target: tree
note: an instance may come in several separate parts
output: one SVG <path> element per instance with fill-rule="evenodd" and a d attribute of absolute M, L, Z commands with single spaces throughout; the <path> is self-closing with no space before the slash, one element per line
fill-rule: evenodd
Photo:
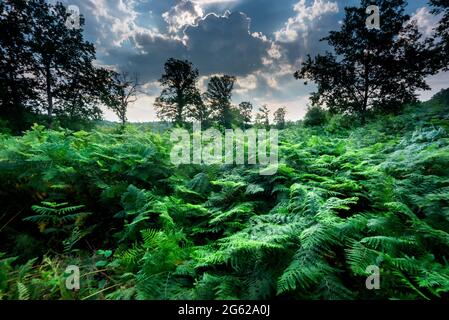
<path fill-rule="evenodd" d="M 221 126 L 228 129 L 232 127 L 232 107 L 231 103 L 232 93 L 234 85 L 236 78 L 232 76 L 226 75 L 221 76 L 214 76 L 209 80 L 207 91 L 204 95 L 205 100 L 213 111 L 215 118 Z"/>
<path fill-rule="evenodd" d="M 157 112 L 158 117 L 163 120 L 171 121 L 179 125 L 184 124 L 190 107 L 198 106 L 201 102 L 201 97 L 199 91 L 196 86 L 198 79 L 198 70 L 193 67 L 192 63 L 186 60 L 178 60 L 171 57 L 165 64 L 164 68 L 165 72 L 159 81 L 163 89 L 160 96 L 156 100 L 154 105 Z"/>
<path fill-rule="evenodd" d="M 420 89 L 425 90 L 429 88 L 425 81 L 425 77 L 436 72 L 437 68 L 429 47 L 432 40 L 423 40 L 415 22 L 409 21 L 409 16 L 404 13 L 405 0 L 362 0 L 361 7 L 347 7 L 341 30 L 330 32 L 329 36 L 324 38 L 334 50 L 335 54 L 328 52 L 323 55 L 318 55 L 313 59 L 308 56 L 301 69 L 295 73 L 295 78 L 300 79 L 310 80 L 316 83 L 318 87 L 317 91 L 313 94 L 311 100 L 314 105 L 326 105 L 331 111 L 357 114 L 364 124 L 368 110 L 397 111 L 404 103 L 416 101 L 416 90 Z M 377 5 L 382 15 L 380 29 L 371 29 L 366 26 L 366 8 L 372 4 Z"/>
<path fill-rule="evenodd" d="M 19 132 L 25 129 L 23 121 L 24 113 L 32 109 L 31 101 L 37 101 L 37 96 L 33 90 L 36 80 L 28 76 L 32 69 L 32 53 L 30 49 L 30 39 L 28 36 L 31 32 L 31 14 L 27 0 L 5 0 L 0 3 L 0 105 L 0 116 L 9 122 L 14 132 Z"/>
<path fill-rule="evenodd" d="M 128 73 L 125 72 L 121 73 L 112 73 L 111 80 L 103 98 L 103 100 L 107 107 L 111 109 L 115 113 L 119 119 L 121 123 L 122 127 L 124 127 L 126 123 L 127 119 L 127 113 L 129 105 L 133 103 L 137 100 L 138 88 L 139 87 L 137 74 L 132 78 L 129 77 Z"/>
<path fill-rule="evenodd" d="M 95 90 L 91 81 L 95 76 L 95 69 L 93 65 L 95 58 L 95 49 L 93 44 L 83 39 L 84 18 L 80 15 L 79 19 L 80 23 L 79 28 L 67 28 L 66 21 L 70 15 L 62 3 L 49 4 L 42 0 L 33 0 L 29 2 L 32 12 L 32 28 L 31 35 L 33 40 L 31 44 L 34 60 L 33 72 L 38 81 L 38 85 L 44 94 L 46 102 L 46 110 L 51 124 L 54 113 L 65 114 L 67 107 L 75 108 L 86 104 L 81 97 L 87 96 L 91 98 L 90 94 Z"/>
<path fill-rule="evenodd" d="M 209 105 L 205 103 L 201 97 L 202 96 L 198 96 L 196 102 L 190 107 L 188 111 L 188 115 L 187 119 L 193 121 L 200 122 L 202 126 L 202 128 L 209 128 L 211 124 L 211 119 L 212 111 Z"/>
<path fill-rule="evenodd" d="M 284 107 L 280 107 L 282 108 L 277 109 L 274 114 L 274 121 L 276 124 L 277 128 L 281 130 L 285 128 L 285 122 L 286 110 Z"/>
<path fill-rule="evenodd" d="M 449 59 L 449 0 L 430 0 L 430 3 L 433 8 L 432 12 L 435 14 L 442 14 L 442 18 L 436 30 L 436 36 L 441 38 L 441 42 L 438 44 L 437 49 L 440 54 L 440 61 L 443 62 L 442 68 L 448 71 Z"/>
<path fill-rule="evenodd" d="M 258 109 L 259 111 L 259 112 L 256 116 L 256 123 L 263 126 L 268 129 L 270 127 L 269 116 L 269 110 L 267 106 L 265 105 L 264 105 Z"/>
<path fill-rule="evenodd" d="M 0 90 L 0 97 L 2 104 L 1 116 L 12 121 L 17 128 L 23 129 L 25 125 L 24 112 L 37 112 L 44 108 L 51 119 L 53 115 L 95 119 L 101 117 L 102 111 L 97 107 L 99 89 L 94 84 L 96 69 L 91 63 L 95 58 L 95 50 L 93 45 L 83 40 L 82 32 L 83 20 L 80 16 L 80 29 L 70 29 L 65 24 L 68 14 L 64 6 L 59 3 L 53 5 L 41 0 L 4 0 L 0 5 L 0 23 L 3 31 L 0 37 L 0 49 L 2 54 L 0 60 L 0 80 L 5 90 Z"/>
<path fill-rule="evenodd" d="M 252 119 L 252 114 L 253 106 L 251 102 L 241 102 L 238 107 L 238 109 L 243 121 L 243 126 L 244 124 L 245 128 L 248 128 Z"/>
<path fill-rule="evenodd" d="M 0 3 L 0 24 L 2 32 L 0 36 L 0 83 L 1 116 L 12 120 L 20 127 L 25 127 L 24 112 L 46 112 L 51 123 L 55 115 L 59 117 L 91 120 L 101 118 L 102 112 L 99 105 L 104 83 L 103 79 L 97 77 L 105 72 L 94 66 L 95 54 L 95 49 L 93 45 L 83 39 L 83 30 L 84 20 L 82 16 L 76 17 L 80 25 L 69 26 L 66 22 L 72 18 L 64 6 L 60 3 L 52 4 L 42 0 L 5 0 Z"/>

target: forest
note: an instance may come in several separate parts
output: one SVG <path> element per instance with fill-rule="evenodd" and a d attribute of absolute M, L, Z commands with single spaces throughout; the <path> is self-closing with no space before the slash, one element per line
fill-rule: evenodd
<path fill-rule="evenodd" d="M 445 300 L 449 299 L 449 89 L 443 89 L 427 101 L 419 101 L 417 91 L 430 89 L 426 78 L 449 69 L 449 3 L 445 0 L 428 1 L 440 21 L 431 38 L 424 38 L 405 11 L 406 0 L 362 0 L 360 7 L 347 7 L 340 29 L 332 32 L 323 40 L 331 49 L 325 53 L 307 57 L 291 79 L 316 84 L 305 119 L 288 122 L 285 108 L 257 107 L 250 100 L 234 104 L 232 97 L 237 77 L 225 74 L 212 76 L 203 91 L 198 85 L 200 72 L 189 60 L 168 58 L 159 82 L 162 89 L 153 106 L 160 121 L 152 124 L 128 123 L 127 113 L 143 88 L 137 75 L 96 65 L 96 47 L 83 37 L 83 17 L 78 29 L 66 24 L 69 14 L 63 4 L 37 0 L 0 0 L 0 300 Z M 279 164 L 273 175 L 260 174 L 260 164 L 174 164 L 171 158 L 173 128 L 193 131 L 193 121 L 223 133 L 228 129 L 279 130 Z M 383 21 L 379 29 L 366 28 L 366 7 L 374 3 L 381 9 Z M 102 121 L 105 108 L 114 112 L 121 121 L 114 123 Z M 379 281 L 369 282 L 375 269 Z"/>

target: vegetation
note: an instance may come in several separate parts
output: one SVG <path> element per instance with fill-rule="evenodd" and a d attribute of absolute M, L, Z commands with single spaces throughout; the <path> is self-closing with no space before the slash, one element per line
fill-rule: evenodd
<path fill-rule="evenodd" d="M 43 0 L 5 0 L 0 3 L 0 25 L 2 32 L 0 36 L 0 117 L 5 120 L 13 133 L 19 134 L 36 122 L 44 123 L 49 126 L 55 125 L 55 118 L 69 127 L 74 123 L 82 123 L 101 119 L 102 113 L 101 104 L 109 107 L 119 115 L 121 121 L 126 121 L 126 107 L 130 99 L 128 95 L 130 91 L 134 93 L 134 82 L 129 82 L 114 71 L 95 66 L 96 51 L 94 45 L 83 38 L 84 17 L 80 17 L 79 28 L 70 28 L 65 24 L 70 15 L 62 3 L 51 4 Z"/>
<path fill-rule="evenodd" d="M 287 113 L 285 108 L 282 107 L 282 108 L 277 109 L 274 114 L 274 121 L 276 125 L 277 128 L 282 130 L 283 129 L 285 128 L 286 120 L 285 121 L 286 113 Z"/>
<path fill-rule="evenodd" d="M 307 59 L 295 77 L 314 81 L 319 86 L 304 120 L 287 126 L 285 108 L 278 108 L 270 125 L 270 106 L 254 106 L 249 100 L 234 106 L 231 98 L 237 78 L 229 75 L 212 76 L 204 93 L 198 89 L 199 71 L 187 60 L 168 59 L 160 83 L 163 90 L 154 103 L 159 117 L 167 123 L 126 124 L 128 107 L 138 97 L 138 80 L 95 65 L 95 47 L 83 39 L 82 29 L 71 29 L 64 24 L 67 14 L 62 4 L 49 4 L 43 0 L 5 0 L 0 3 L 0 38 L 0 150 L 0 299 L 344 299 L 449 299 L 449 89 L 441 91 L 428 102 L 416 102 L 416 89 L 427 89 L 426 76 L 447 68 L 447 1 L 430 0 L 436 11 L 444 14 L 433 38 L 424 40 L 404 12 L 404 0 L 376 0 L 385 14 L 381 30 L 367 30 L 363 25 L 364 9 L 348 7 L 341 29 L 326 38 L 336 52 Z M 261 175 L 258 165 L 174 165 L 170 160 L 172 127 L 190 127 L 192 121 L 201 121 L 202 126 L 223 130 L 232 128 L 279 129 L 279 168 L 273 176 Z M 80 290 L 70 290 L 66 285 L 68 267 L 75 266 L 80 269 Z M 373 265 L 380 269 L 380 290 L 369 290 L 365 283 Z M 115 111 L 122 123 L 94 122 L 101 118 L 101 105 Z M 253 123 L 252 110 L 259 110 Z"/>
<path fill-rule="evenodd" d="M 200 93 L 196 86 L 198 79 L 198 70 L 194 68 L 190 62 L 176 59 L 169 59 L 165 64 L 165 72 L 159 81 L 163 89 L 160 96 L 156 99 L 155 106 L 159 119 L 171 121 L 177 125 L 181 125 L 186 122 L 188 109 L 192 108 L 196 105 L 198 110 L 192 112 L 200 121 L 207 118 L 208 116 L 202 108 Z"/>
<path fill-rule="evenodd" d="M 394 112 L 404 104 L 416 101 L 416 89 L 428 89 L 425 78 L 441 69 L 441 65 L 435 58 L 434 50 L 431 50 L 433 39 L 423 39 L 418 29 L 416 22 L 410 21 L 410 17 L 404 13 L 406 0 L 380 0 L 375 2 L 382 13 L 382 23 L 380 29 L 371 29 L 366 27 L 366 17 L 365 10 L 372 2 L 368 0 L 363 0 L 360 7 L 345 7 L 346 14 L 340 31 L 332 31 L 325 39 L 333 49 L 334 53 L 328 52 L 323 55 L 318 55 L 313 59 L 309 56 L 303 64 L 301 69 L 295 73 L 295 78 L 314 81 L 319 87 L 312 97 L 312 102 L 316 105 L 324 105 L 332 111 L 343 113 L 357 114 L 364 124 L 369 110 Z"/>
<path fill-rule="evenodd" d="M 307 126 L 320 126 L 325 124 L 327 119 L 325 110 L 319 106 L 312 106 L 307 109 L 307 112 L 304 119 L 304 125 Z"/>
<path fill-rule="evenodd" d="M 128 126 L 122 134 L 108 133 L 103 129 L 91 131 L 48 130 L 37 125 L 20 137 L 2 136 L 0 143 L 2 213 L 0 227 L 2 257 L 0 261 L 0 295 L 5 299 L 258 299 L 273 298 L 318 299 L 448 299 L 449 285 L 449 223 L 448 219 L 449 157 L 449 103 L 446 90 L 425 104 L 409 107 L 398 117 L 381 117 L 365 126 L 333 133 L 327 125 L 321 129 L 292 127 L 282 131 L 280 151 L 281 164 L 275 176 L 261 176 L 254 166 L 172 166 L 169 160 L 169 136 L 143 132 Z M 81 267 L 81 291 L 66 290 L 64 270 L 69 264 Z M 370 291 L 365 288 L 366 267 L 377 264 L 381 271 L 381 289 Z"/>

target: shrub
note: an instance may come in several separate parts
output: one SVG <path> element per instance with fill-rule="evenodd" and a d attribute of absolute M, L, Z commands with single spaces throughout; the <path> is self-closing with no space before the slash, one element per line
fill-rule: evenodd
<path fill-rule="evenodd" d="M 304 119 L 304 125 L 309 127 L 316 126 L 322 126 L 326 124 L 327 120 L 327 113 L 322 107 L 318 106 L 313 106 L 308 108 L 307 112 Z"/>

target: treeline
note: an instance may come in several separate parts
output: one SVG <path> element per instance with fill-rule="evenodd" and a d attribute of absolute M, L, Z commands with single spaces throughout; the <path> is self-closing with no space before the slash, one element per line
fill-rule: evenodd
<path fill-rule="evenodd" d="M 201 93 L 198 87 L 199 73 L 192 63 L 186 60 L 180 60 L 171 58 L 165 64 L 164 73 L 159 81 L 163 89 L 160 95 L 156 100 L 154 105 L 157 112 L 158 117 L 163 120 L 172 122 L 177 125 L 182 126 L 186 125 L 188 122 L 197 121 L 202 123 L 203 128 L 213 125 L 228 129 L 234 126 L 243 127 L 248 127 L 251 125 L 253 118 L 252 114 L 254 107 L 252 103 L 246 101 L 242 102 L 237 106 L 233 105 L 231 100 L 234 87 L 236 81 L 236 77 L 227 75 L 213 76 L 209 81 L 206 92 Z M 260 109 L 255 118 L 255 124 L 259 127 L 270 127 L 269 108 L 265 104 Z M 285 125 L 286 108 L 279 108 L 274 114 L 274 122 L 278 128 L 283 129 Z"/>

